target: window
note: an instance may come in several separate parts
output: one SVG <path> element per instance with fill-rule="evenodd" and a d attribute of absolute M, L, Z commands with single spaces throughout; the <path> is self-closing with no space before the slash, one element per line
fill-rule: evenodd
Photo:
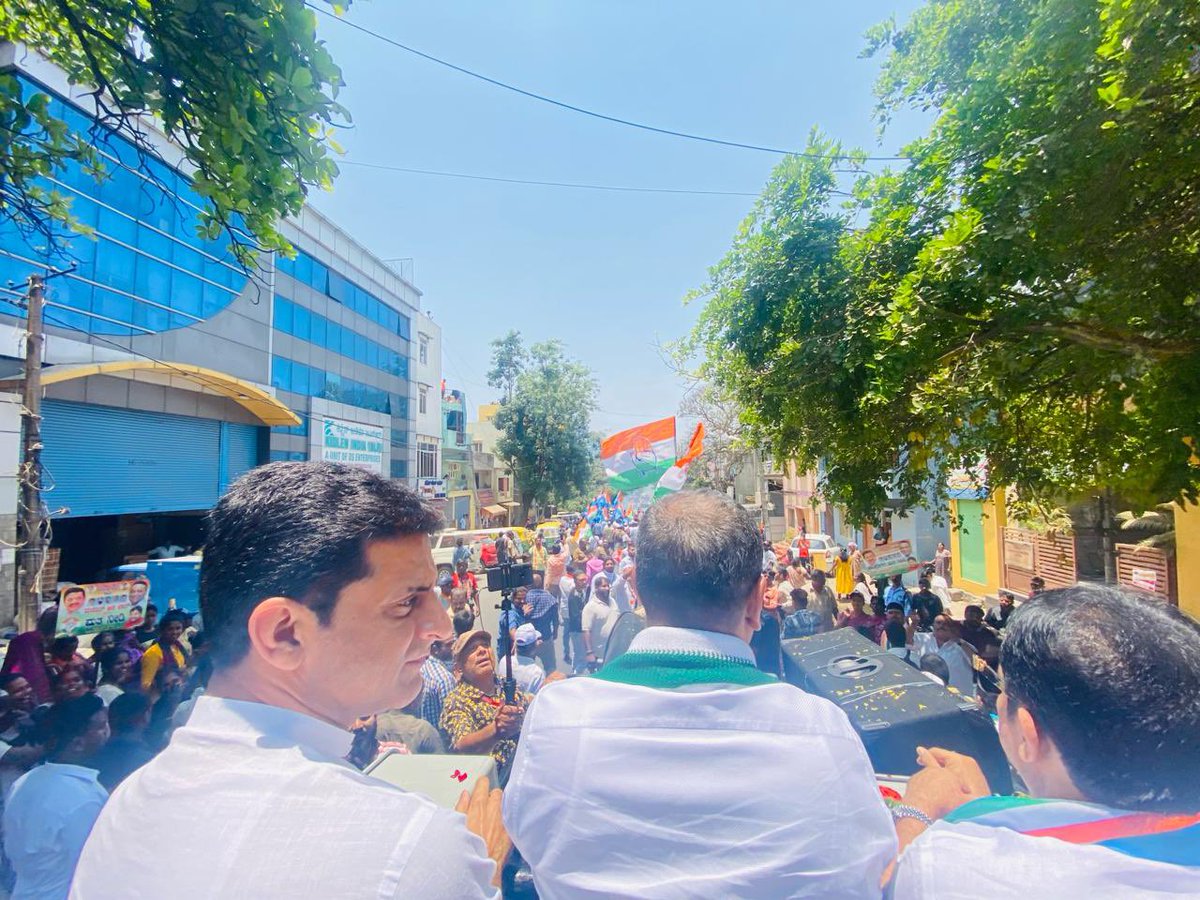
<path fill-rule="evenodd" d="M 499 494 L 506 495 L 510 493 L 510 478 L 505 476 L 497 476 L 497 490 Z"/>
<path fill-rule="evenodd" d="M 429 336 L 422 334 L 419 337 L 419 360 L 421 364 L 428 364 Z M 422 412 L 425 412 L 422 407 Z"/>
<path fill-rule="evenodd" d="M 390 465 L 390 473 L 392 478 L 401 479 L 408 477 L 408 469 L 406 460 L 400 460 L 392 459 Z"/>
<path fill-rule="evenodd" d="M 425 477 L 434 478 L 438 477 L 437 454 L 437 444 L 418 441 L 417 448 L 417 459 L 418 477 Z"/>
<path fill-rule="evenodd" d="M 419 406 L 418 404 L 419 413 L 424 414 L 427 412 L 427 404 L 428 388 L 423 385 L 419 387 Z"/>

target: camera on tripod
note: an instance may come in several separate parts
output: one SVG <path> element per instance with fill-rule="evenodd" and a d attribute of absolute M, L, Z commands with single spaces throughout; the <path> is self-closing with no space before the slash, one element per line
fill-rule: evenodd
<path fill-rule="evenodd" d="M 486 568 L 487 590 L 508 593 L 514 591 L 518 588 L 531 586 L 533 570 L 531 563 L 514 563 Z"/>

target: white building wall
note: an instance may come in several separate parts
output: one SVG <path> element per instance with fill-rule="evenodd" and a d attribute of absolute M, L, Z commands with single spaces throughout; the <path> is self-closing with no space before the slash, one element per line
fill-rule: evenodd
<path fill-rule="evenodd" d="M 414 443 L 432 443 L 438 447 L 436 475 L 440 476 L 443 472 L 441 453 L 442 418 L 441 387 L 442 374 L 441 327 L 427 313 L 423 312 L 413 319 L 413 331 L 411 376 L 414 389 L 413 407 L 415 411 Z M 425 412 L 421 412 L 420 395 L 423 390 L 426 399 Z M 425 361 L 421 362 L 421 348 L 423 344 L 426 350 Z M 418 470 L 414 465 L 414 476 Z"/>

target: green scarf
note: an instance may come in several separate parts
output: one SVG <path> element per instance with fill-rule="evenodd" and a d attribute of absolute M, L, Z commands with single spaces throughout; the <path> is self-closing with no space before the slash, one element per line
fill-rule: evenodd
<path fill-rule="evenodd" d="M 726 684 L 740 686 L 753 686 L 777 683 L 777 678 L 762 672 L 751 662 L 733 657 L 695 652 L 653 651 L 630 651 L 609 662 L 592 677 L 611 682 L 669 690 L 696 684 Z"/>

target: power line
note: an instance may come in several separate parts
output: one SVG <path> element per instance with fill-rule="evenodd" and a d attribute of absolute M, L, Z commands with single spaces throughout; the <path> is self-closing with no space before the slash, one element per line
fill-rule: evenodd
<path fill-rule="evenodd" d="M 687 195 L 754 197 L 760 196 L 755 192 L 693 189 L 656 188 L 632 186 L 534 180 L 420 169 L 348 160 L 338 160 L 336 164 L 388 171 L 442 177 L 511 184 L 617 192 Z"/>
<path fill-rule="evenodd" d="M 716 138 L 668 129 L 598 112 L 515 86 L 424 52 L 323 9 L 306 0 L 306 5 L 315 12 L 339 22 L 353 29 L 418 57 L 495 86 L 556 107 L 615 124 L 669 136 L 727 147 L 784 155 L 793 155 L 817 159 L 831 159 L 875 161 L 901 161 L 909 158 L 904 156 L 875 156 L 857 157 L 853 154 L 819 154 L 771 147 Z"/>

